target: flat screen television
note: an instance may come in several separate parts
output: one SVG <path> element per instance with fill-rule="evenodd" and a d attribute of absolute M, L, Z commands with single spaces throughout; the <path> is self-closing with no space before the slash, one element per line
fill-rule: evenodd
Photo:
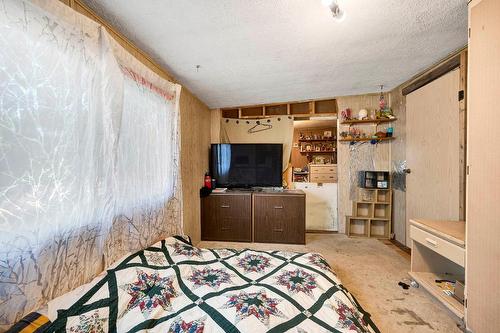
<path fill-rule="evenodd" d="M 238 188 L 263 187 L 282 187 L 283 144 L 212 144 L 211 149 L 211 175 L 216 181 L 217 187 Z"/>

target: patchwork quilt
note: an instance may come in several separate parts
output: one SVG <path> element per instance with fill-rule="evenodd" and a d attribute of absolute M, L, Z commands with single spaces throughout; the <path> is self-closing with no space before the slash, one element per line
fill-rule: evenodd
<path fill-rule="evenodd" d="M 311 253 L 223 249 L 204 249 L 195 247 L 182 237 L 172 237 L 127 257 L 110 268 L 106 274 L 68 308 L 57 312 L 57 317 L 46 331 L 91 332 L 166 332 L 171 333 L 258 332 L 379 332 L 352 295 L 343 287 L 321 254 Z"/>

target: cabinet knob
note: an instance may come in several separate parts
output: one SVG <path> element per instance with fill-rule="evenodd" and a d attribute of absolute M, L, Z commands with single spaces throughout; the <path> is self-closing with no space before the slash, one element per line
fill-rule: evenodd
<path fill-rule="evenodd" d="M 230 205 L 221 205 L 221 208 L 230 208 Z"/>
<path fill-rule="evenodd" d="M 283 209 L 283 206 L 274 206 L 274 209 Z"/>

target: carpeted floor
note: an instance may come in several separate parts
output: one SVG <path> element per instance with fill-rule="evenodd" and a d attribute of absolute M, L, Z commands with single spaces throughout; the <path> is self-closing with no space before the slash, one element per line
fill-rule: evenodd
<path fill-rule="evenodd" d="M 426 332 L 444 332 L 448 333 L 461 332 L 458 320 L 444 307 L 419 288 L 402 289 L 397 283 L 401 281 L 409 283 L 410 256 L 389 242 L 374 239 L 352 238 L 337 234 L 307 234 L 306 246 L 295 245 L 217 242 L 202 242 L 197 245 L 203 247 L 217 247 L 250 248 L 269 250 L 285 250 L 303 252 L 319 252 L 325 257 L 344 284 L 357 299 L 364 309 L 370 313 L 374 322 L 383 333 Z"/>

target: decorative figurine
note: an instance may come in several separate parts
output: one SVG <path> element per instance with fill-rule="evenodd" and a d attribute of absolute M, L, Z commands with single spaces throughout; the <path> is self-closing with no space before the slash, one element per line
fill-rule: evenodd
<path fill-rule="evenodd" d="M 361 109 L 358 114 L 358 118 L 359 120 L 363 120 L 367 118 L 368 112 L 366 109 Z"/>

